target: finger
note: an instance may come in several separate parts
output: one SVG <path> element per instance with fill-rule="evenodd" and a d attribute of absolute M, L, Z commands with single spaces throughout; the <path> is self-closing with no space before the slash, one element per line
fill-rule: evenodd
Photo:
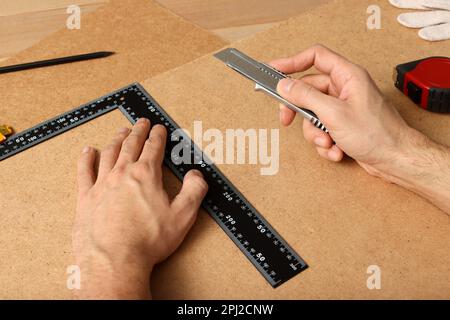
<path fill-rule="evenodd" d="M 135 162 L 139 157 L 142 151 L 143 146 L 148 136 L 150 129 L 150 121 L 144 118 L 140 118 L 136 123 L 127 137 L 122 144 L 121 150 L 116 163 L 116 166 L 122 166 L 126 164 L 131 162 Z"/>
<path fill-rule="evenodd" d="M 329 93 L 331 86 L 331 80 L 329 76 L 322 74 L 316 74 L 312 75 L 307 75 L 301 78 L 301 80 L 313 86 L 317 89 L 324 93 Z M 293 121 L 296 115 L 296 112 L 281 104 L 280 105 L 280 122 L 285 126 L 289 126 Z"/>
<path fill-rule="evenodd" d="M 342 160 L 344 156 L 343 152 L 340 148 L 335 145 L 334 145 L 330 148 L 326 148 L 316 147 L 317 151 L 319 155 L 326 159 L 334 162 L 338 162 Z"/>
<path fill-rule="evenodd" d="M 293 121 L 295 119 L 296 113 L 296 112 L 281 104 L 279 107 L 280 109 L 280 120 L 281 124 L 285 126 L 289 126 Z"/>
<path fill-rule="evenodd" d="M 194 220 L 202 201 L 206 194 L 208 189 L 208 186 L 202 175 L 199 171 L 195 170 L 190 170 L 185 176 L 183 180 L 183 184 L 180 192 L 175 198 L 172 203 L 172 207 L 174 211 L 180 214 L 179 219 L 180 225 L 185 225 L 189 227 L 193 224 Z"/>
<path fill-rule="evenodd" d="M 323 73 L 330 75 L 334 69 L 343 67 L 352 68 L 356 66 L 340 55 L 326 47 L 321 45 L 317 45 L 307 49 L 304 51 L 294 56 L 286 58 L 274 60 L 275 61 L 270 62 L 270 65 L 284 73 L 288 74 L 305 71 L 314 66 L 318 70 Z"/>
<path fill-rule="evenodd" d="M 331 138 L 328 134 L 314 126 L 311 122 L 306 119 L 304 119 L 303 124 L 303 131 L 305 139 L 306 140 L 311 143 L 317 146 L 318 147 L 328 149 L 332 147 L 333 146 L 333 142 Z"/>
<path fill-rule="evenodd" d="M 167 136 L 167 132 L 165 127 L 161 125 L 156 125 L 151 129 L 149 137 L 145 142 L 142 153 L 140 157 L 140 161 L 143 161 L 157 168 L 161 168 L 164 157 Z"/>
<path fill-rule="evenodd" d="M 123 142 L 130 132 L 130 129 L 126 128 L 121 128 L 117 133 L 110 144 L 101 152 L 100 157 L 99 167 L 98 180 L 104 179 L 107 175 L 113 168 L 117 161 Z"/>
<path fill-rule="evenodd" d="M 85 147 L 82 152 L 79 158 L 78 162 L 77 171 L 77 175 L 78 189 L 80 194 L 86 193 L 94 184 L 96 180 L 95 171 L 94 166 L 96 158 L 96 153 L 94 149 L 90 147 Z"/>
<path fill-rule="evenodd" d="M 330 130 L 333 126 L 332 124 L 336 122 L 340 114 L 339 109 L 343 109 L 343 102 L 336 98 L 323 93 L 311 85 L 301 80 L 296 80 L 287 78 L 280 81 L 278 84 L 277 90 L 281 96 L 295 105 L 309 109 L 313 111 Z"/>
<path fill-rule="evenodd" d="M 312 75 L 307 75 L 302 77 L 300 80 L 312 86 L 323 93 L 328 94 L 330 94 L 331 89 L 332 85 L 330 76 L 323 74 L 310 74 Z"/>

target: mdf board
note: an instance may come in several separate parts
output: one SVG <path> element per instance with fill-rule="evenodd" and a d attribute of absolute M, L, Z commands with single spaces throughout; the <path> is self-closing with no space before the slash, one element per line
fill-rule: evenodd
<path fill-rule="evenodd" d="M 56 31 L 66 27 L 66 22 L 69 16 L 67 9 L 70 5 L 74 4 L 72 0 L 46 0 L 40 1 L 28 0 L 22 1 L 0 1 L 0 44 L 0 61 L 7 59 L 25 49 L 30 47 Z M 87 0 L 75 2 L 79 6 L 83 16 L 94 11 L 99 7 L 109 1 L 107 0 Z"/>
<path fill-rule="evenodd" d="M 235 0 L 157 0 L 158 3 L 195 24 L 212 32 L 228 41 L 238 40 L 274 26 L 277 22 L 286 19 L 329 1 L 330 0 L 249 0 L 245 1 Z M 72 0 L 21 0 L 15 1 L 5 0 L 0 2 L 0 49 L 0 61 L 16 53 L 29 47 L 57 30 L 65 27 L 68 15 L 66 11 L 68 6 L 75 2 Z M 78 0 L 76 3 L 84 13 L 93 11 L 110 0 Z"/>
<path fill-rule="evenodd" d="M 222 40 L 197 27 L 148 0 L 128 0 L 124 1 L 113 1 L 89 15 L 82 15 L 82 28 L 78 30 L 63 30 L 2 64 L 11 64 L 89 52 L 106 50 L 117 51 L 115 55 L 108 58 L 0 75 L 1 104 L 0 117 L 2 122 L 11 124 L 18 132 L 135 81 L 141 80 L 178 66 L 219 48 L 225 44 Z M 3 186 L 0 201 L 0 298 L 70 298 L 70 292 L 66 287 L 66 267 L 74 262 L 71 256 L 71 232 L 76 200 L 76 162 L 81 149 L 85 144 L 104 148 L 118 128 L 131 125 L 118 110 L 0 163 L 0 180 Z"/>
<path fill-rule="evenodd" d="M 360 299 L 403 298 L 450 299 L 450 220 L 448 215 L 414 193 L 370 176 L 350 158 L 340 163 L 331 163 L 319 157 L 314 148 L 306 143 L 302 135 L 301 118 L 287 129 L 279 126 L 277 103 L 265 95 L 253 92 L 253 84 L 227 67 L 220 61 L 209 55 L 148 80 L 143 85 L 181 126 L 192 131 L 193 121 L 202 121 L 203 129 L 216 128 L 224 132 L 227 128 L 280 129 L 280 171 L 274 176 L 260 176 L 260 166 L 244 165 L 218 165 L 221 169 L 249 200 L 308 263 L 310 268 L 276 289 L 270 286 L 225 234 L 203 211 L 186 241 L 177 253 L 158 268 L 152 280 L 154 298 L 209 299 L 267 299 L 356 298 Z M 433 55 L 449 55 L 450 42 L 430 43 L 420 40 L 415 31 L 402 28 L 395 19 L 401 11 L 391 7 L 387 1 L 346 0 L 334 2 L 292 19 L 276 28 L 232 45 L 262 61 L 291 55 L 317 43 L 322 43 L 367 68 L 389 101 L 398 108 L 409 124 L 441 143 L 450 144 L 450 115 L 433 114 L 420 109 L 394 87 L 392 76 L 393 69 L 397 64 Z M 382 30 L 370 30 L 366 29 L 367 7 L 378 3 L 382 13 Z M 369 290 L 366 283 L 369 276 L 367 270 L 370 265 L 378 265 L 381 271 L 381 290 Z"/>

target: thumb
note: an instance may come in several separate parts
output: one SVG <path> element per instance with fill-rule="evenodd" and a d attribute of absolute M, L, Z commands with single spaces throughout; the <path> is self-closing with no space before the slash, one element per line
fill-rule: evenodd
<path fill-rule="evenodd" d="M 200 171 L 196 170 L 190 170 L 185 176 L 183 182 L 182 188 L 180 192 L 175 198 L 172 203 L 172 207 L 176 213 L 180 215 L 179 219 L 182 224 L 188 223 L 189 227 L 193 224 L 194 220 L 202 201 L 206 194 L 208 190 L 208 186 L 202 175 Z"/>
<path fill-rule="evenodd" d="M 306 108 L 314 112 L 328 128 L 331 120 L 332 122 L 336 114 L 336 109 L 340 107 L 343 102 L 338 99 L 323 93 L 311 85 L 301 80 L 297 80 L 289 78 L 286 78 L 279 81 L 277 88 L 278 93 L 285 99 L 299 107 Z"/>

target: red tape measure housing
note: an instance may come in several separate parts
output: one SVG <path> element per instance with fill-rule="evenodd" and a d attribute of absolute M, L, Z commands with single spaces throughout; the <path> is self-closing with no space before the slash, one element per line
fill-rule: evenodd
<path fill-rule="evenodd" d="M 450 113 L 450 58 L 444 57 L 431 57 L 428 58 L 400 65 L 396 67 L 397 76 L 395 85 L 400 90 L 418 105 L 425 109 L 433 112 L 446 113 Z"/>

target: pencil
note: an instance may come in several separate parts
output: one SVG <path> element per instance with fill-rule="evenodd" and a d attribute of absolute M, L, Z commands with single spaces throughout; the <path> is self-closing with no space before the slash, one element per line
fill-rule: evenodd
<path fill-rule="evenodd" d="M 100 52 L 97 52 L 65 57 L 58 58 L 46 60 L 27 63 L 15 65 L 0 67 L 0 74 L 19 71 L 30 69 L 50 66 L 81 61 L 106 57 L 115 53 L 113 52 L 104 51 Z"/>

